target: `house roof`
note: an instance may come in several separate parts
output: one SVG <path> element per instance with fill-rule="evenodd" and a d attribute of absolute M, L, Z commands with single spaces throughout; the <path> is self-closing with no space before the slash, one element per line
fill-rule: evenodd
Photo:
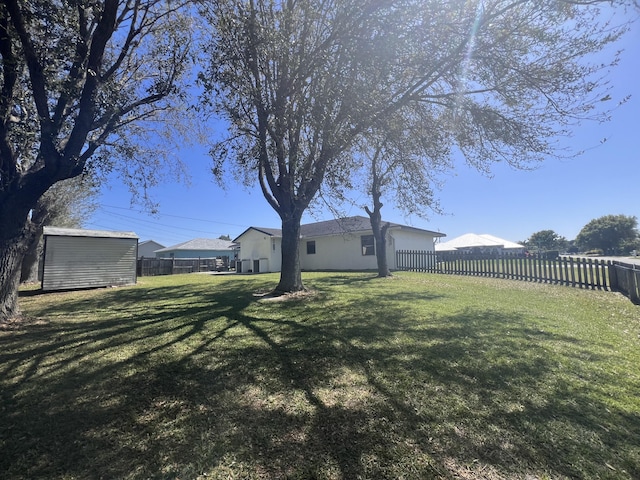
<path fill-rule="evenodd" d="M 234 243 L 249 231 L 254 230 L 272 237 L 281 237 L 282 233 L 281 229 L 277 229 L 264 227 L 259 227 L 251 226 L 245 230 L 233 240 Z"/>
<path fill-rule="evenodd" d="M 324 221 L 301 225 L 301 237 L 310 237 L 332 235 L 357 232 L 371 230 L 370 219 L 360 216 L 352 216 L 354 217 L 349 217 Z"/>
<path fill-rule="evenodd" d="M 300 236 L 304 238 L 352 233 L 367 231 L 371 231 L 371 224 L 369 218 L 362 216 L 354 216 L 312 223 L 301 225 Z M 266 234 L 270 236 L 278 237 L 282 237 L 282 230 L 278 229 L 257 227 L 250 227 L 237 237 L 234 241 L 239 241 L 237 240 L 248 231 L 252 229 Z M 394 223 L 388 222 L 391 229 L 404 229 L 431 234 L 436 237 L 444 237 L 445 234 Z"/>
<path fill-rule="evenodd" d="M 483 237 L 497 241 L 502 242 L 505 249 L 521 249 L 525 248 L 524 246 L 518 243 L 507 240 L 502 239 L 489 234 L 482 234 Z"/>
<path fill-rule="evenodd" d="M 500 247 L 506 249 L 520 249 L 525 248 L 521 245 L 489 234 L 480 234 L 468 233 L 447 241 L 435 245 L 436 251 L 451 251 L 464 248 L 489 247 Z"/>
<path fill-rule="evenodd" d="M 369 217 L 359 216 L 352 216 L 343 218 L 301 225 L 301 237 L 311 237 L 331 235 L 338 235 L 348 233 L 354 233 L 368 231 L 372 230 Z M 434 237 L 443 237 L 445 234 L 391 222 L 387 222 L 383 220 L 383 223 L 389 223 L 391 229 L 400 229 L 432 234 Z"/>
<path fill-rule="evenodd" d="M 138 239 L 137 233 L 133 232 L 113 231 L 93 230 L 64 228 L 45 226 L 42 233 L 46 236 L 62 236 L 85 237 L 108 238 L 125 238 Z"/>
<path fill-rule="evenodd" d="M 168 247 L 157 250 L 155 252 L 164 252 L 180 250 L 232 250 L 233 241 L 218 239 L 197 238 L 192 240 Z"/>
<path fill-rule="evenodd" d="M 140 247 L 152 244 L 155 246 L 156 246 L 159 248 L 164 248 L 164 245 L 161 244 L 153 240 L 144 240 L 146 241 L 139 242 L 139 247 Z"/>

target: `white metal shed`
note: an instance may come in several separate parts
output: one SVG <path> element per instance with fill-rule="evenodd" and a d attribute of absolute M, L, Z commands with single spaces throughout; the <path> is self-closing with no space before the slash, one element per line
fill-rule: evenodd
<path fill-rule="evenodd" d="M 138 237 L 134 232 L 105 231 L 44 227 L 44 251 L 42 281 L 42 290 L 59 290 L 136 284 L 136 269 Z"/>

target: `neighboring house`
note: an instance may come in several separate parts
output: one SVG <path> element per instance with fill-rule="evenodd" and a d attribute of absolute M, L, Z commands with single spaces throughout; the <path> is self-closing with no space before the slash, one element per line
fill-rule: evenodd
<path fill-rule="evenodd" d="M 138 258 L 155 258 L 155 251 L 161 249 L 165 248 L 165 246 L 159 243 L 152 240 L 147 240 L 142 242 L 139 242 L 138 247 Z"/>
<path fill-rule="evenodd" d="M 230 261 L 234 259 L 235 252 L 233 246 L 233 242 L 228 240 L 216 239 L 198 238 L 179 244 L 154 251 L 156 258 L 208 258 L 227 257 Z"/>
<path fill-rule="evenodd" d="M 488 234 L 480 234 L 468 233 L 445 242 L 435 244 L 435 250 L 438 252 L 454 252 L 477 253 L 489 254 L 504 253 L 520 254 L 525 252 L 525 246 Z"/>
<path fill-rule="evenodd" d="M 365 270 L 377 268 L 376 249 L 369 218 L 360 216 L 339 219 L 301 225 L 300 248 L 300 262 L 302 270 Z M 281 255 L 282 233 L 281 229 L 250 227 L 234 240 L 240 247 L 236 271 L 241 272 L 279 272 L 281 268 Z M 390 226 L 387 232 L 387 261 L 390 269 L 396 269 L 396 251 L 409 250 L 434 251 L 434 238 L 446 236 L 441 233 L 389 222 Z"/>
<path fill-rule="evenodd" d="M 44 243 L 42 285 L 42 290 L 57 290 L 126 285 L 136 283 L 136 265 L 138 238 L 134 232 L 123 232 L 44 227 Z"/>

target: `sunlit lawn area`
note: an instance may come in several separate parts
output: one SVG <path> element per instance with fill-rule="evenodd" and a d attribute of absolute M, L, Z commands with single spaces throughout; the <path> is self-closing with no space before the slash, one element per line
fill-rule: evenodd
<path fill-rule="evenodd" d="M 44 294 L 36 290 L 23 290 L 20 303 L 28 321 L 17 329 L 0 331 L 0 479 L 418 479 L 443 478 L 494 479 L 640 479 L 640 308 L 619 294 L 513 281 L 443 275 L 398 273 L 391 279 L 376 279 L 372 273 L 305 273 L 303 279 L 315 294 L 276 301 L 259 296 L 277 284 L 277 275 L 184 275 L 141 278 L 135 287 Z"/>

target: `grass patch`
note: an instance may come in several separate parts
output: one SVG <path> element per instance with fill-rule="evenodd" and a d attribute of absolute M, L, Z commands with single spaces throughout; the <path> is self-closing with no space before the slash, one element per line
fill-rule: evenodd
<path fill-rule="evenodd" d="M 58 293 L 23 290 L 20 304 L 27 320 L 20 328 L 0 332 L 0 478 L 85 479 L 111 478 L 223 479 L 374 479 L 485 478 L 489 479 L 640 478 L 640 308 L 617 294 L 484 278 L 402 273 L 386 280 L 369 274 L 309 273 L 303 277 L 315 294 L 277 302 L 260 300 L 254 293 L 267 291 L 277 283 L 276 275 L 236 276 L 184 275 L 142 278 L 135 287 Z"/>

